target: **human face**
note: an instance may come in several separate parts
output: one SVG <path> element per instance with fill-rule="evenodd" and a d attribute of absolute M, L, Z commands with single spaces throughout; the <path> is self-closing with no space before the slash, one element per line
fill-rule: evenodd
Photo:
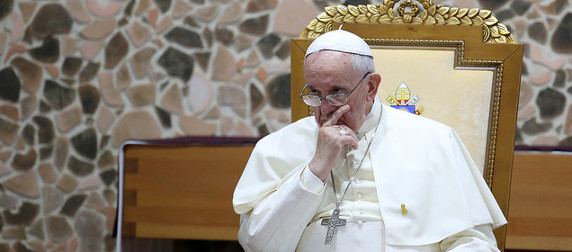
<path fill-rule="evenodd" d="M 342 115 L 335 125 L 345 125 L 355 131 L 359 130 L 371 108 L 373 103 L 373 97 L 370 97 L 369 92 L 371 88 L 369 75 L 364 78 L 360 81 L 364 74 L 355 72 L 351 62 L 351 54 L 334 51 L 321 51 L 312 54 L 307 57 L 305 61 L 304 70 L 308 93 L 324 97 L 328 95 L 340 93 L 346 94 L 355 88 L 351 96 L 348 96 L 347 104 L 350 106 L 350 110 Z M 323 101 L 320 106 L 313 107 L 316 120 L 320 127 L 328 120 L 332 117 L 333 112 L 340 108 L 328 102 Z"/>

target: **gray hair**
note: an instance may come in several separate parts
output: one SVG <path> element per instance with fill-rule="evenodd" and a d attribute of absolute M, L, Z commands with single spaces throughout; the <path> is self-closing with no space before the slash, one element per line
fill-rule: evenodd
<path fill-rule="evenodd" d="M 353 67 L 353 70 L 360 75 L 364 74 L 367 72 L 374 73 L 375 71 L 375 64 L 373 58 L 373 57 L 362 55 L 356 54 L 352 54 L 351 58 L 351 62 Z"/>

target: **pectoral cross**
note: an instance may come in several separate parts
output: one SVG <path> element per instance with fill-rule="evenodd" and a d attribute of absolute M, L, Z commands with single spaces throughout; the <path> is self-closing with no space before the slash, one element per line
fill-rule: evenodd
<path fill-rule="evenodd" d="M 322 219 L 321 225 L 326 226 L 328 226 L 327 234 L 326 236 L 325 245 L 329 245 L 331 244 L 336 231 L 336 228 L 340 226 L 344 226 L 346 224 L 346 220 L 344 219 L 340 219 L 339 216 L 340 211 L 339 208 L 335 208 L 333 212 L 331 218 Z"/>

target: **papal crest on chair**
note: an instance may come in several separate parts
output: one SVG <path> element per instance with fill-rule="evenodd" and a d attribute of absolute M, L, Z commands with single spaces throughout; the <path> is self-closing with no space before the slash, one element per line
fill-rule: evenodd
<path fill-rule="evenodd" d="M 397 88 L 395 92 L 395 97 L 390 95 L 385 99 L 390 103 L 390 107 L 402 110 L 418 115 L 423 114 L 424 108 L 421 104 L 417 109 L 415 105 L 420 99 L 417 95 L 411 96 L 411 92 L 408 86 L 403 82 Z"/>

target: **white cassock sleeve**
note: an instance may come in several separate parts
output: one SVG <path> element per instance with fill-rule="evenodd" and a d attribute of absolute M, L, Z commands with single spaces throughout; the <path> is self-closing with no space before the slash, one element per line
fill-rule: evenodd
<path fill-rule="evenodd" d="M 500 251 L 497 247 L 496 241 L 493 232 L 491 225 L 481 225 L 458 233 L 445 239 L 440 243 L 440 247 L 441 251 L 450 252 L 470 251 L 475 252 L 495 252 Z"/>
<path fill-rule="evenodd" d="M 325 184 L 312 174 L 306 167 L 296 174 L 292 176 L 279 187 L 274 192 L 258 203 L 252 211 L 242 214 L 240 220 L 240 229 L 238 235 L 239 242 L 246 251 L 294 251 L 304 230 L 316 211 L 320 203 L 325 188 Z"/>

